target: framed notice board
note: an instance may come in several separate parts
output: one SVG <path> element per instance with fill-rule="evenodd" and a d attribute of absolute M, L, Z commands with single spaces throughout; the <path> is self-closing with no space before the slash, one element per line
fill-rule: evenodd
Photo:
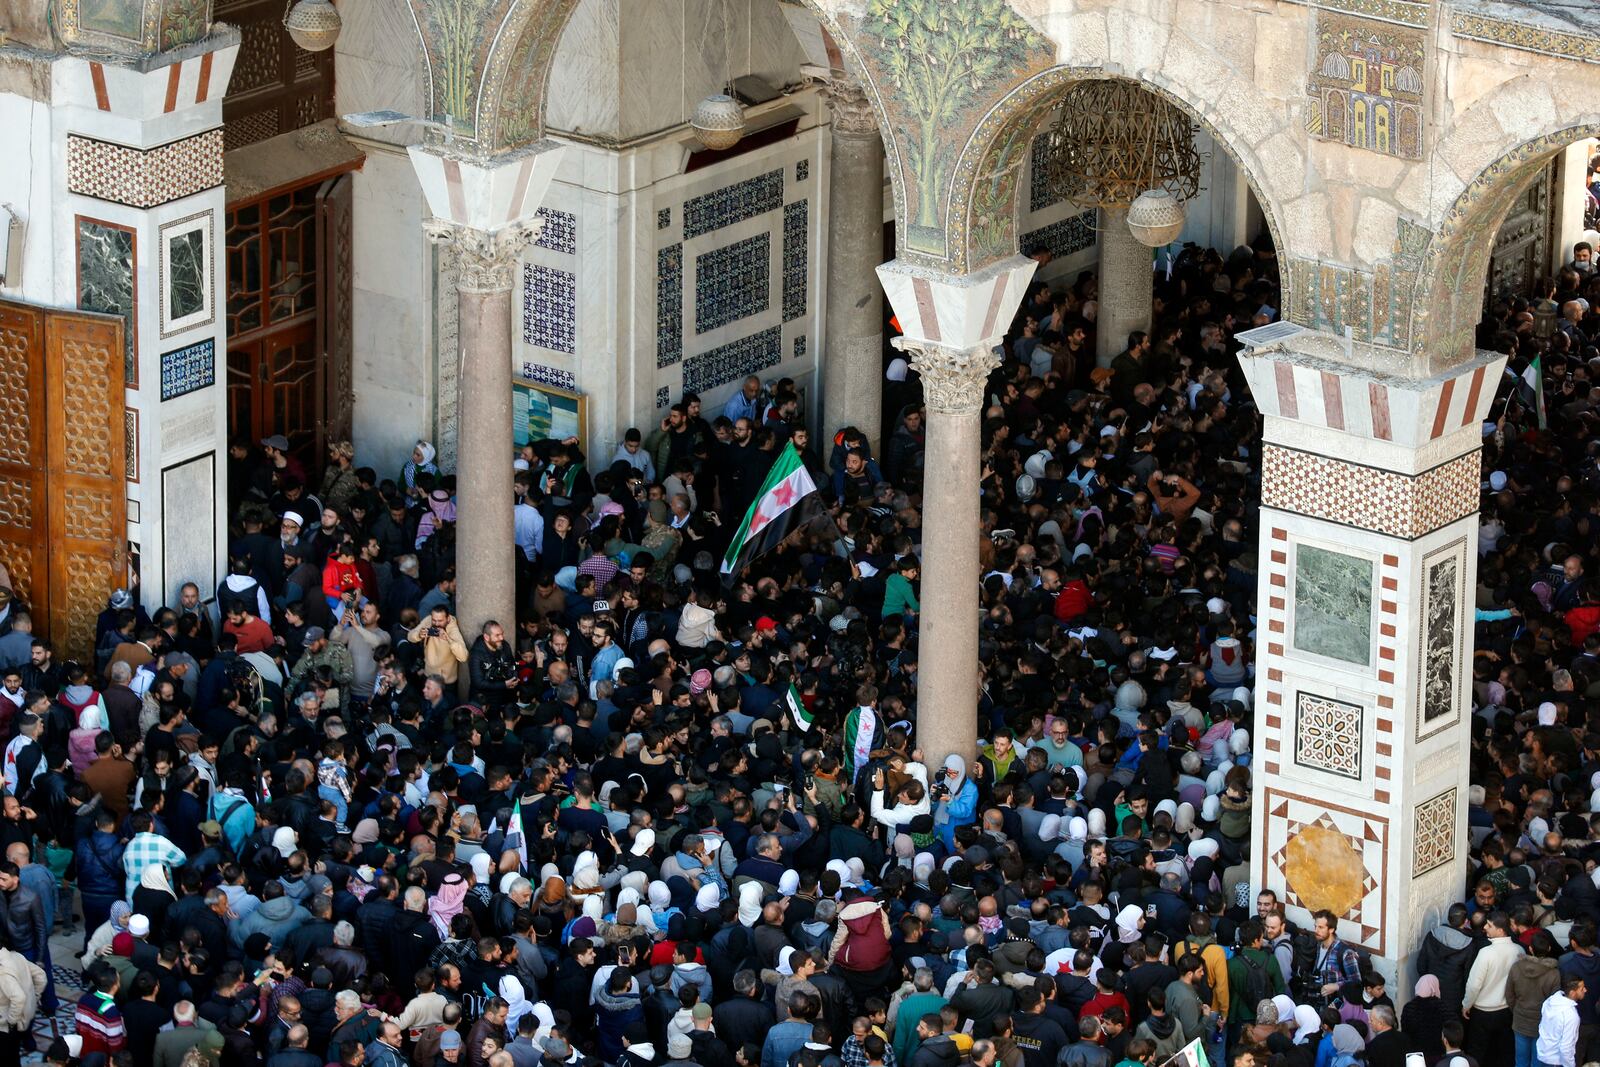
<path fill-rule="evenodd" d="M 514 376 L 512 386 L 513 424 L 513 448 L 547 439 L 562 440 L 575 436 L 582 444 L 586 435 L 586 398 L 581 394 Z"/>

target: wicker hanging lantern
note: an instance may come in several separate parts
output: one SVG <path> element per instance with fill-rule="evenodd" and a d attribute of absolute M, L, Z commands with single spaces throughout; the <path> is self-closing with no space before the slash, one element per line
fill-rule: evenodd
<path fill-rule="evenodd" d="M 283 25 L 296 44 L 305 51 L 316 52 L 328 50 L 334 46 L 342 27 L 342 19 L 334 5 L 328 0 L 296 0 L 285 14 Z"/>
<path fill-rule="evenodd" d="M 737 101 L 726 93 L 716 93 L 706 97 L 697 105 L 691 120 L 691 126 L 698 141 L 708 149 L 720 150 L 730 148 L 737 144 L 742 137 L 745 127 L 745 120 L 743 110 Z"/>

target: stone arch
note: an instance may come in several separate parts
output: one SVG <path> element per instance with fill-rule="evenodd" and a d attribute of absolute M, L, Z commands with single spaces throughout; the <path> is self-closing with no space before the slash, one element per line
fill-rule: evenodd
<path fill-rule="evenodd" d="M 987 113 L 969 137 L 956 168 L 957 181 L 951 197 L 952 228 L 962 252 L 961 268 L 969 272 L 1018 251 L 1016 234 L 1018 177 L 1033 137 L 1066 88 L 1079 81 L 1114 78 L 1136 82 L 1143 88 L 1179 107 L 1220 145 L 1244 176 L 1260 205 L 1277 250 L 1286 251 L 1285 236 L 1274 199 L 1264 180 L 1264 171 L 1252 150 L 1240 150 L 1245 141 L 1225 118 L 1185 97 L 1175 79 L 1148 70 L 1136 76 L 1118 73 L 1100 65 L 1053 67 L 1018 86 Z M 1268 105 L 1264 99 L 1254 99 L 1252 105 L 1265 109 Z M 1282 293 L 1287 301 L 1288 286 L 1285 278 Z M 1266 136 L 1270 136 L 1284 125 L 1280 122 Z"/>
<path fill-rule="evenodd" d="M 1425 356 L 1431 370 L 1443 370 L 1470 357 L 1481 312 L 1482 290 L 1495 235 L 1509 210 L 1556 153 L 1582 138 L 1600 137 L 1600 113 L 1585 115 L 1529 137 L 1526 124 L 1512 119 L 1501 121 L 1503 100 L 1538 83 L 1525 75 L 1501 86 L 1467 110 L 1438 147 L 1438 157 L 1451 168 L 1436 168 L 1433 203 L 1446 205 L 1418 265 L 1410 333 L 1413 352 Z"/>

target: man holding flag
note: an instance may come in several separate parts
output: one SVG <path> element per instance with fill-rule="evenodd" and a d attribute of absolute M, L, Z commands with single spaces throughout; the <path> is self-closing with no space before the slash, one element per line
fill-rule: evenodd
<path fill-rule="evenodd" d="M 722 561 L 720 570 L 724 582 L 730 584 L 751 562 L 774 549 L 789 536 L 823 511 L 823 503 L 816 486 L 793 444 L 789 441 L 778 455 L 761 486 L 753 503 L 735 532 Z"/>

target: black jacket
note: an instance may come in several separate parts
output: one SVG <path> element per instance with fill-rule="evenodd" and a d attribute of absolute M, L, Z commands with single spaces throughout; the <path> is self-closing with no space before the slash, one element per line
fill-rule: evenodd
<path fill-rule="evenodd" d="M 954 1041 L 949 1035 L 941 1035 L 922 1041 L 909 1060 L 908 1067 L 954 1067 L 962 1061 L 959 1051 Z"/>
<path fill-rule="evenodd" d="M 760 1001 L 738 996 L 714 1006 L 713 1026 L 718 1036 L 733 1049 L 748 1043 L 763 1045 L 767 1033 L 775 1024 L 775 1014 L 772 1007 Z"/>
<path fill-rule="evenodd" d="M 505 682 L 516 676 L 516 658 L 508 641 L 503 641 L 499 650 L 489 650 L 485 638 L 481 635 L 473 641 L 469 651 L 470 694 L 472 701 L 486 707 L 502 707 L 514 697 L 515 690 L 506 688 Z"/>

